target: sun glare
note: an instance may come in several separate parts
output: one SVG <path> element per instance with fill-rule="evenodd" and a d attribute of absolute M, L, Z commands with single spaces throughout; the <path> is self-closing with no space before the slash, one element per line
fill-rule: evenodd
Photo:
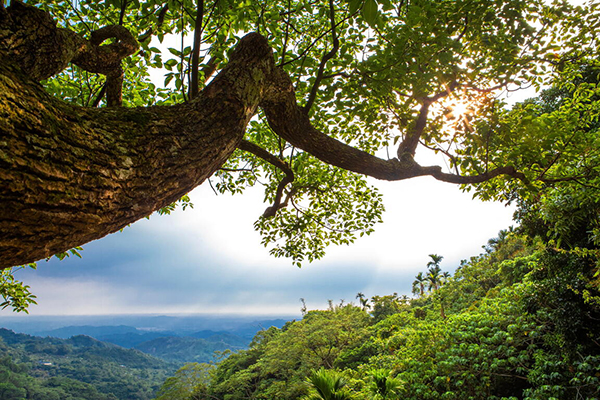
<path fill-rule="evenodd" d="M 438 104 L 434 107 L 434 118 L 440 118 L 442 130 L 449 134 L 453 135 L 459 131 L 464 130 L 468 131 L 472 130 L 471 122 L 476 115 L 484 106 L 487 100 L 487 95 L 479 93 L 475 94 L 471 92 L 462 92 L 460 93 L 455 93 L 445 98 L 440 100 Z"/>
<path fill-rule="evenodd" d="M 465 117 L 473 112 L 472 105 L 470 101 L 461 101 L 459 98 L 458 100 L 447 106 L 449 113 L 445 115 L 451 119 L 461 119 Z"/>

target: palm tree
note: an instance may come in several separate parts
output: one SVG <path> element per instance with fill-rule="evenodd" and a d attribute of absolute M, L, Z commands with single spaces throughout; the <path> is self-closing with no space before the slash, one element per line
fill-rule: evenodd
<path fill-rule="evenodd" d="M 322 367 L 318 370 L 312 370 L 311 375 L 308 377 L 307 382 L 310 386 L 311 393 L 301 398 L 303 400 L 351 400 L 353 397 L 351 393 L 346 386 L 346 382 L 340 373 L 332 370 L 327 370 Z"/>
<path fill-rule="evenodd" d="M 413 288 L 412 290 L 414 294 L 418 294 L 421 298 L 424 294 L 425 288 L 425 283 L 427 282 L 427 278 L 424 276 L 422 272 L 418 272 L 420 273 L 416 275 L 415 280 L 413 283 Z"/>
<path fill-rule="evenodd" d="M 403 384 L 400 379 L 391 377 L 391 371 L 386 369 L 374 369 L 368 372 L 371 379 L 371 383 L 369 386 L 372 396 L 372 400 L 386 400 L 399 399 L 399 392 L 402 388 Z"/>
<path fill-rule="evenodd" d="M 430 267 L 427 274 L 428 288 L 434 292 L 438 290 L 442 283 L 442 275 L 440 267 L 436 265 L 435 267 Z"/>
<path fill-rule="evenodd" d="M 442 273 L 441 268 L 439 265 L 443 258 L 444 257 L 434 254 L 430 254 L 431 261 L 427 263 L 428 270 L 427 277 L 428 285 L 429 289 L 433 291 L 439 297 L 441 317 L 444 319 L 446 318 L 443 302 L 441 296 L 437 292 L 440 287 L 450 275 L 450 274 L 446 272 Z"/>
<path fill-rule="evenodd" d="M 359 301 L 364 311 L 365 309 L 365 311 L 370 307 L 368 303 L 368 300 L 362 292 L 358 292 L 360 293 L 357 293 L 356 298 L 360 300 Z"/>
<path fill-rule="evenodd" d="M 439 269 L 439 265 L 443 259 L 443 256 L 442 256 L 435 254 L 431 254 L 428 256 L 432 259 L 427 264 L 428 269 L 429 268 L 434 267 L 438 267 Z"/>
<path fill-rule="evenodd" d="M 442 279 L 442 283 L 444 284 L 448 281 L 451 276 L 452 275 L 448 272 L 447 271 L 443 272 L 441 277 Z"/>

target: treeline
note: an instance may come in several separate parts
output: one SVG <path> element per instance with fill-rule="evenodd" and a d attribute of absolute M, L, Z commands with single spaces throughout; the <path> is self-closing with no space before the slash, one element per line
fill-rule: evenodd
<path fill-rule="evenodd" d="M 177 365 L 146 355 L 139 351 L 126 349 L 85 336 L 75 336 L 69 339 L 43 338 L 20 334 L 4 329 L 0 329 L 0 400 L 20 400 L 24 399 L 43 400 L 148 400 L 154 398 L 162 382 L 177 369 Z"/>
<path fill-rule="evenodd" d="M 587 204 L 581 201 L 582 192 L 562 192 L 520 205 L 520 229 L 501 232 L 498 238 L 489 241 L 483 254 L 462 262 L 452 276 L 441 269 L 442 256 L 431 255 L 431 261 L 414 280 L 414 298 L 394 295 L 367 297 L 359 292 L 357 304 L 330 304 L 329 309 L 306 312 L 302 320 L 289 323 L 281 329 L 273 328 L 259 333 L 248 349 L 231 355 L 217 364 L 188 364 L 165 382 L 157 399 L 220 399 L 225 400 L 258 399 L 404 399 L 596 399 L 600 397 L 600 283 L 598 239 L 598 207 L 596 198 L 587 197 Z"/>

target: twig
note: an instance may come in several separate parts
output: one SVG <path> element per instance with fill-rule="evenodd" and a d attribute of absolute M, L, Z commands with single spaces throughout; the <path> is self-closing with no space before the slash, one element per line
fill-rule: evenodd
<path fill-rule="evenodd" d="M 164 22 L 164 20 L 169 9 L 168 3 L 167 5 L 166 3 L 159 12 L 157 19 L 157 28 L 160 28 Z M 140 42 L 144 42 L 150 38 L 154 33 L 154 29 L 151 27 L 144 33 L 138 37 L 138 41 Z"/>

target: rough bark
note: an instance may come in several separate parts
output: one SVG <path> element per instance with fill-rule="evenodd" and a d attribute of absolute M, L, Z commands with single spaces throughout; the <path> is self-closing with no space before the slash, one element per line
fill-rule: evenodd
<path fill-rule="evenodd" d="M 178 199 L 201 183 L 223 164 L 242 141 L 247 124 L 259 105 L 264 109 L 272 129 L 284 139 L 329 164 L 380 179 L 398 180 L 427 175 L 452 183 L 477 183 L 501 174 L 522 177 L 512 167 L 499 168 L 476 176 L 466 177 L 443 173 L 440 167 L 422 167 L 412 160 L 383 160 L 333 139 L 313 127 L 306 112 L 298 106 L 289 77 L 274 65 L 272 52 L 265 38 L 257 34 L 249 34 L 241 40 L 227 65 L 199 95 L 188 103 L 170 107 L 86 109 L 67 104 L 48 95 L 36 81 L 57 73 L 70 62 L 110 76 L 136 45 L 120 27 L 101 30 L 88 41 L 65 29 L 60 29 L 47 14 L 13 0 L 9 8 L 0 7 L 0 164 L 0 268 L 32 262 L 100 238 L 129 224 Z M 100 45 L 106 37 L 118 38 L 117 42 L 108 46 Z M 287 179 L 291 181 L 294 175 L 289 171 Z"/>
<path fill-rule="evenodd" d="M 0 66 L 0 265 L 6 267 L 35 261 L 104 236 L 125 226 L 180 198 L 202 182 L 224 163 L 241 141 L 248 121 L 254 114 L 261 98 L 266 79 L 273 67 L 273 57 L 265 39 L 258 35 L 248 35 L 239 45 L 228 65 L 195 100 L 178 106 L 129 109 L 89 109 L 73 106 L 51 97 L 19 67 L 6 58 Z"/>

